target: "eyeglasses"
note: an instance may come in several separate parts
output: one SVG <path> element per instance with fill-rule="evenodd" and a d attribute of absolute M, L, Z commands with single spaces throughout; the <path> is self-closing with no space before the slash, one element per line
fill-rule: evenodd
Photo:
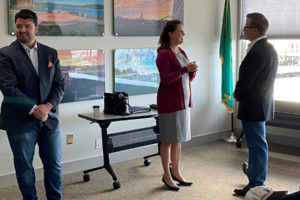
<path fill-rule="evenodd" d="M 249 29 L 253 28 L 257 28 L 258 27 L 250 26 L 244 26 L 244 29 L 249 28 Z"/>

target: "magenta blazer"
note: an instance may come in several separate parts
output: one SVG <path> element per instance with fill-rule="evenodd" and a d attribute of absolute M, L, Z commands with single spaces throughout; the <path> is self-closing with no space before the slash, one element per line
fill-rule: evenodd
<path fill-rule="evenodd" d="M 156 61 L 156 64 L 159 71 L 160 77 L 160 83 L 157 95 L 157 101 L 158 113 L 169 113 L 185 109 L 184 97 L 184 93 L 182 83 L 182 75 L 187 72 L 187 68 L 181 66 L 176 57 L 170 48 L 168 48 L 159 50 Z M 195 78 L 196 72 L 189 72 L 189 78 L 190 98 L 189 107 L 193 106 L 191 95 L 191 86 L 190 82 Z M 180 49 L 181 53 L 187 58 L 187 56 L 184 51 Z"/>

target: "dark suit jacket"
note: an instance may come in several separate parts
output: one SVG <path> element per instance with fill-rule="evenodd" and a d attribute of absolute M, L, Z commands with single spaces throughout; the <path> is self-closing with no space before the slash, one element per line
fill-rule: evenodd
<path fill-rule="evenodd" d="M 48 102 L 52 104 L 53 108 L 50 112 L 47 120 L 45 123 L 48 128 L 53 129 L 57 128 L 59 125 L 59 113 L 58 106 L 64 94 L 64 81 L 56 50 L 39 43 L 37 45 L 38 54 L 39 74 L 38 76 L 29 57 L 24 49 L 17 40 L 9 46 L 0 49 L 0 89 L 4 96 L 1 108 L 2 120 L 4 129 L 9 130 L 18 130 L 27 131 L 33 128 L 34 124 L 38 121 L 33 116 L 28 114 L 34 105 L 43 104 Z"/>
<path fill-rule="evenodd" d="M 274 100 L 273 96 L 274 88 L 274 83 L 277 72 L 278 64 L 278 57 L 276 52 L 273 46 L 265 38 L 256 42 L 247 54 L 241 64 L 239 71 L 239 76 L 234 93 L 236 98 L 239 102 L 238 115 L 237 114 L 238 119 L 249 122 L 266 121 L 270 120 L 274 118 Z"/>

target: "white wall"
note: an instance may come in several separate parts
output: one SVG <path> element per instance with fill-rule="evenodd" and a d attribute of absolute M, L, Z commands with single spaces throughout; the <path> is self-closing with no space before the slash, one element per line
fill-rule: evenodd
<path fill-rule="evenodd" d="M 191 117 L 192 135 L 194 139 L 198 136 L 207 136 L 231 130 L 231 116 L 227 113 L 225 108 L 221 103 L 221 70 L 219 56 L 219 41 L 223 12 L 224 0 L 186 0 L 184 9 L 185 13 L 184 18 L 184 26 L 186 34 L 184 43 L 182 47 L 186 52 L 190 59 L 196 61 L 200 67 L 196 78 L 192 84 L 192 93 L 195 106 L 192 110 Z M 100 137 L 100 130 L 97 124 L 90 124 L 86 121 L 77 117 L 78 113 L 92 112 L 92 105 L 100 104 L 103 109 L 103 100 L 97 100 L 95 101 L 90 101 L 71 103 L 65 103 L 60 106 L 62 129 L 63 153 L 62 161 L 63 163 L 63 172 L 68 173 L 96 166 L 102 163 L 98 157 L 101 151 L 94 148 L 95 139 Z M 157 47 L 158 37 L 117 37 L 113 36 L 113 6 L 111 0 L 104 0 L 105 30 L 105 36 L 101 37 L 37 37 L 38 41 L 58 49 L 101 49 L 105 51 L 105 75 L 106 91 L 111 93 L 113 84 L 112 73 L 112 50 L 118 48 L 136 48 Z M 9 185 L 9 182 L 4 185 L 2 180 L 9 180 L 14 179 L 13 173 L 14 173 L 12 154 L 10 150 L 6 135 L 4 131 L 0 131 L 0 180 L 0 187 Z M 0 1 L 0 12 L 2 16 L 0 19 L 0 47 L 8 45 L 16 38 L 8 35 L 7 10 L 7 1 Z M 156 145 L 149 147 L 117 153 L 115 157 L 112 155 L 112 163 L 135 158 L 144 154 L 156 152 Z M 143 120 L 137 126 L 137 122 L 113 123 L 109 129 L 109 132 L 116 132 L 120 130 L 126 130 L 151 124 L 155 124 L 153 119 Z M 130 97 L 130 103 L 136 105 L 147 105 L 156 102 L 156 94 L 148 95 L 134 96 Z M 236 52 L 237 2 L 231 0 L 233 52 Z M 66 134 L 70 132 L 74 132 L 74 143 L 70 145 L 66 145 Z M 37 155 L 34 161 L 39 177 L 41 164 Z M 233 66 L 236 66 L 235 57 L 233 54 Z M 0 99 L 2 102 L 3 97 L 0 93 Z"/>

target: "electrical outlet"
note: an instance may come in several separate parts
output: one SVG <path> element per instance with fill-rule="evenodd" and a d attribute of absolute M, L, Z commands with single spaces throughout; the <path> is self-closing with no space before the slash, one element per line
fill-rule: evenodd
<path fill-rule="evenodd" d="M 97 149 L 101 148 L 102 142 L 102 140 L 100 139 L 96 139 L 95 142 L 95 149 Z"/>
<path fill-rule="evenodd" d="M 67 144 L 73 144 L 73 135 L 75 134 L 71 133 L 67 133 Z"/>

